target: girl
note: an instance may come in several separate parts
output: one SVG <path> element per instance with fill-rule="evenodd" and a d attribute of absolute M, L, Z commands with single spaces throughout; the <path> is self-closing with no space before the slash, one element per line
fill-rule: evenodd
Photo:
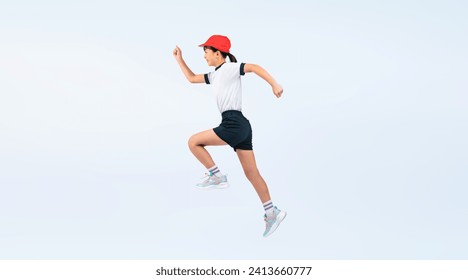
<path fill-rule="evenodd" d="M 211 84 L 214 89 L 219 109 L 222 115 L 222 122 L 218 127 L 198 133 L 190 137 L 188 144 L 191 151 L 198 160 L 208 169 L 207 179 L 197 185 L 198 188 L 206 190 L 228 188 L 227 175 L 223 175 L 204 146 L 230 145 L 237 154 L 246 176 L 255 189 L 265 209 L 264 219 L 266 223 L 266 228 L 263 236 L 266 237 L 273 233 L 286 216 L 286 212 L 278 209 L 272 202 L 267 185 L 257 168 L 252 145 L 252 131 L 249 121 L 243 115 L 241 111 L 242 92 L 241 85 L 241 77 L 247 73 L 253 72 L 270 84 L 276 97 L 281 97 L 283 89 L 268 72 L 258 65 L 242 63 L 238 64 L 236 59 L 230 52 L 231 42 L 226 36 L 218 35 L 212 35 L 205 43 L 200 45 L 204 50 L 204 57 L 208 65 L 215 67 L 214 71 L 207 74 L 194 74 L 186 64 L 182 56 L 182 51 L 178 46 L 174 49 L 173 54 L 186 78 L 192 83 L 202 83 Z M 227 56 L 231 62 L 226 63 Z"/>

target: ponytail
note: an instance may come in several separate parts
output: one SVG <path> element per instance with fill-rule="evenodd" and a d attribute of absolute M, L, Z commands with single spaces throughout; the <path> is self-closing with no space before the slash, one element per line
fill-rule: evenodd
<path fill-rule="evenodd" d="M 233 55 L 230 53 L 225 54 L 228 56 L 230 61 L 233 62 L 237 62 L 237 60 L 234 55 Z M 223 58 L 224 56 L 225 58 L 224 53 L 221 53 L 223 54 Z"/>

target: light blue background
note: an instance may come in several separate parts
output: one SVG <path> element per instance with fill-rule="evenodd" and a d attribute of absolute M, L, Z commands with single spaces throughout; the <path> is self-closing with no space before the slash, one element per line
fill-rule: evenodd
<path fill-rule="evenodd" d="M 468 4 L 460 1 L 141 1 L 1 1 L 0 10 L 0 259 L 467 259 L 468 174 L 468 69 Z M 257 196 L 245 177 L 235 154 L 227 146 L 210 149 L 222 172 L 230 174 L 231 189 L 203 193 L 192 188 L 205 171 L 187 149 L 186 141 L 191 134 L 217 125 L 221 119 L 209 86 L 188 84 L 171 54 L 178 43 L 189 66 L 197 73 L 211 72 L 198 45 L 214 34 L 227 34 L 233 42 L 232 52 L 240 61 L 260 64 L 276 77 L 285 89 L 282 99 L 276 99 L 267 83 L 250 73 L 244 79 L 244 111 L 254 127 L 254 144 L 258 165 L 271 190 L 273 201 L 290 214 L 279 230 L 268 239 L 263 239 L 263 210 Z"/>

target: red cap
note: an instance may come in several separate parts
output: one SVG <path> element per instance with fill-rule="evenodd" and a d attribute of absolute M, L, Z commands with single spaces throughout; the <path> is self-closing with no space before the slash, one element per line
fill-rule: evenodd
<path fill-rule="evenodd" d="M 203 44 L 199 45 L 199 47 L 206 46 L 214 47 L 222 52 L 229 53 L 231 45 L 231 43 L 228 37 L 221 35 L 213 35 Z"/>

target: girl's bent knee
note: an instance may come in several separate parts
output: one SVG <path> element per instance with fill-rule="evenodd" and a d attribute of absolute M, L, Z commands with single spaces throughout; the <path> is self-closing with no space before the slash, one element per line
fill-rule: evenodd
<path fill-rule="evenodd" d="M 191 136 L 188 141 L 188 145 L 190 149 L 192 149 L 198 147 L 203 147 L 206 146 L 198 142 L 196 138 L 197 137 Z"/>
<path fill-rule="evenodd" d="M 188 143 L 187 143 L 190 149 L 191 149 L 196 146 L 197 146 L 196 143 L 196 142 L 193 136 L 192 136 L 188 139 Z"/>

